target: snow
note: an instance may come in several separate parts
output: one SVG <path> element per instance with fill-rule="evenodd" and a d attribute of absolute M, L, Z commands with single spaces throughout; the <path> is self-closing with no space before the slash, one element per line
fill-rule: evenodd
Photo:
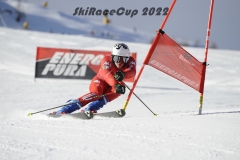
<path fill-rule="evenodd" d="M 154 34 L 150 35 L 147 33 L 140 31 L 138 34 L 131 29 L 111 24 L 107 25 L 102 24 L 102 23 L 87 19 L 86 17 L 73 16 L 72 14 L 67 14 L 61 11 L 56 10 L 33 4 L 25 1 L 21 1 L 19 9 L 16 8 L 19 6 L 19 1 L 11 0 L 5 0 L 2 2 L 0 2 L 1 7 L 3 11 L 8 10 L 12 12 L 11 14 L 7 13 L 7 12 L 0 14 L 0 27 L 5 25 L 9 28 L 19 29 L 23 29 L 23 23 L 28 21 L 28 30 L 34 31 L 47 32 L 66 34 L 74 34 L 74 35 L 78 34 L 87 36 L 92 37 L 90 36 L 98 37 L 106 39 L 121 40 L 127 41 L 149 43 L 154 36 Z M 16 17 L 18 17 L 18 11 L 23 12 L 19 22 L 16 21 Z M 1 16 L 3 21 L 5 22 L 1 23 Z M 92 35 L 91 32 L 95 33 Z"/>
<path fill-rule="evenodd" d="M 119 41 L 88 37 L 81 35 L 73 35 L 45 33 L 36 31 L 27 31 L 16 29 L 0 28 L 0 126 L 0 160 L 15 159 L 23 160 L 32 159 L 72 159 L 112 159 L 117 160 L 124 159 L 128 160 L 149 159 L 173 159 L 236 160 L 240 159 L 240 95 L 240 62 L 239 51 L 209 49 L 208 64 L 205 85 L 205 90 L 203 102 L 203 114 L 198 116 L 199 92 L 149 66 L 145 66 L 141 77 L 134 91 L 157 116 L 155 116 L 133 95 L 126 110 L 126 116 L 122 118 L 101 118 L 97 117 L 91 120 L 80 120 L 68 118 L 54 119 L 46 116 L 47 112 L 26 116 L 31 112 L 35 112 L 64 104 L 68 99 L 77 98 L 88 92 L 90 80 L 76 80 L 34 79 L 36 48 L 40 46 L 44 47 L 101 50 L 111 50 L 112 46 Z M 132 52 L 137 52 L 137 70 L 138 72 L 151 44 L 126 42 Z M 99 112 L 111 111 L 122 108 L 129 92 L 107 105 Z M 185 47 L 185 49 L 202 62 L 204 55 L 204 49 Z M 131 87 L 132 83 L 126 83 Z"/>

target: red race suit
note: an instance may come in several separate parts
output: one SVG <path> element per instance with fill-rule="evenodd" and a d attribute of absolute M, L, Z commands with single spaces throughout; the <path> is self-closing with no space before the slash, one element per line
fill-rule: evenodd
<path fill-rule="evenodd" d="M 89 103 L 90 102 L 100 99 L 101 98 L 95 98 L 88 100 L 86 100 L 87 98 L 92 97 L 98 95 L 109 94 L 105 96 L 109 102 L 110 102 L 120 96 L 120 94 L 116 94 L 115 95 L 114 90 L 115 92 L 114 85 L 118 83 L 122 84 L 114 79 L 114 74 L 118 71 L 123 71 L 125 75 L 124 78 L 125 79 L 131 78 L 135 76 L 136 72 L 136 63 L 133 57 L 130 57 L 127 63 L 125 63 L 123 67 L 121 69 L 116 67 L 113 61 L 111 56 L 106 56 L 102 59 L 101 64 L 101 66 L 97 74 L 92 80 L 90 85 L 89 88 L 90 93 L 88 93 L 78 98 L 82 105 L 82 107 Z"/>

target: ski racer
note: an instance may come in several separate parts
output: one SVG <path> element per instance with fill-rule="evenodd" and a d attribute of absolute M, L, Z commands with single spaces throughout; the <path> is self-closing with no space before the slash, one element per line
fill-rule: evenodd
<path fill-rule="evenodd" d="M 113 48 L 110 56 L 106 56 L 102 59 L 100 68 L 97 74 L 92 80 L 89 87 L 90 92 L 76 99 L 72 99 L 67 101 L 66 105 L 59 110 L 52 113 L 55 114 L 68 114 L 80 109 L 89 103 L 90 103 L 83 111 L 90 111 L 97 114 L 97 110 L 101 109 L 107 103 L 112 101 L 120 96 L 120 95 L 125 93 L 125 85 L 121 82 L 125 79 L 131 78 L 135 76 L 136 72 L 136 65 L 135 61 L 133 57 L 131 57 L 130 51 L 127 45 L 123 43 L 117 43 Z M 107 95 L 102 97 L 101 95 Z"/>

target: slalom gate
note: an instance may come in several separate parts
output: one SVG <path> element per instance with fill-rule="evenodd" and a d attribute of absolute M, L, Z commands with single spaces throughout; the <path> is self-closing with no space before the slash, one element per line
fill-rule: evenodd
<path fill-rule="evenodd" d="M 200 93 L 199 110 L 199 114 L 201 114 L 202 110 L 203 99 L 204 85 L 206 71 L 209 39 L 210 35 L 210 32 L 212 17 L 213 8 L 214 4 L 214 0 L 211 0 L 209 16 L 207 32 L 205 48 L 205 55 L 203 63 L 199 61 L 168 36 L 163 30 L 163 28 L 177 0 L 173 0 L 168 13 L 155 37 L 155 38 L 151 46 L 140 70 L 134 82 L 123 108 L 125 110 L 138 81 L 143 71 L 145 65 L 148 65 L 176 79 L 189 86 L 194 89 Z"/>

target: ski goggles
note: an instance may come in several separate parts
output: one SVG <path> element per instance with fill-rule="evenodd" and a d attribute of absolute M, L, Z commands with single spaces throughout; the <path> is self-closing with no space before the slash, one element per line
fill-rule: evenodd
<path fill-rule="evenodd" d="M 115 63 L 119 63 L 121 60 L 121 58 L 123 62 L 126 63 L 128 62 L 129 58 L 130 57 L 124 57 L 120 56 L 112 55 L 112 59 Z"/>

